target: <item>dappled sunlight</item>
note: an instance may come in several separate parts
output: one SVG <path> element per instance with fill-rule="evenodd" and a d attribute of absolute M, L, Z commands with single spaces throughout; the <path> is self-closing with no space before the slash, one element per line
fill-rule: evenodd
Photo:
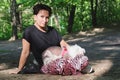
<path fill-rule="evenodd" d="M 70 43 L 73 42 L 71 43 L 76 42 L 78 41 L 79 42 L 80 41 L 85 42 L 90 41 L 93 39 L 91 38 L 87 38 L 84 37 L 80 38 L 76 38 L 69 40 L 66 41 Z"/>
<path fill-rule="evenodd" d="M 3 79 L 8 79 L 9 77 L 13 80 L 17 78 L 19 80 L 19 79 L 26 80 L 38 80 L 42 79 L 43 80 L 47 80 L 49 77 L 49 80 L 83 80 L 113 80 L 117 79 L 116 76 L 116 75 L 120 73 L 119 71 L 120 69 L 118 66 L 120 65 L 119 59 L 120 60 L 119 56 L 120 56 L 120 36 L 119 32 L 104 32 L 104 27 L 102 30 L 102 27 L 99 31 L 99 29 L 95 29 L 92 34 L 92 30 L 91 32 L 82 32 L 75 34 L 66 35 L 65 38 L 67 42 L 71 45 L 73 44 L 77 44 L 84 48 L 85 48 L 86 52 L 85 55 L 88 56 L 89 60 L 90 60 L 90 64 L 95 70 L 95 72 L 91 74 L 67 76 L 52 75 L 34 74 L 24 75 L 20 76 L 19 74 L 17 75 L 9 75 L 9 73 L 11 70 L 15 70 L 16 66 L 17 66 L 18 62 L 15 61 L 18 61 L 20 53 L 22 47 L 21 46 L 21 41 L 14 42 L 10 42 L 4 43 L 2 42 L 0 45 L 1 52 L 0 56 L 1 61 L 0 66 L 0 75 L 2 75 Z M 120 78 L 118 75 L 118 79 Z M 4 56 L 3 54 L 4 51 Z M 9 59 L 9 63 L 8 61 Z M 111 78 L 112 75 L 112 79 Z"/>
<path fill-rule="evenodd" d="M 75 38 L 77 39 L 67 40 L 67 42 L 71 42 L 83 40 L 85 38 Z"/>
<path fill-rule="evenodd" d="M 89 41 L 93 39 L 91 38 L 88 39 L 87 37 L 90 37 L 95 35 L 99 33 L 102 33 L 104 30 L 104 28 L 94 28 L 93 30 L 87 31 L 81 31 L 77 33 L 67 34 L 69 35 L 64 35 L 63 38 L 68 41 L 76 41 L 80 40 Z M 100 35 L 99 34 L 99 36 L 100 36 Z"/>
<path fill-rule="evenodd" d="M 105 59 L 114 59 L 119 57 L 115 57 L 120 53 L 112 53 L 114 54 L 110 54 L 110 55 L 105 57 Z"/>
<path fill-rule="evenodd" d="M 106 46 L 108 47 L 101 47 L 100 50 L 120 50 L 120 47 L 115 46 L 113 47 L 109 46 L 111 47 Z"/>
<path fill-rule="evenodd" d="M 101 44 L 107 42 L 104 40 L 105 41 L 99 40 L 101 41 L 97 41 L 94 43 Z"/>
<path fill-rule="evenodd" d="M 8 65 L 4 63 L 1 63 L 0 66 L 0 71 L 5 69 L 8 68 Z"/>
<path fill-rule="evenodd" d="M 2 70 L 1 69 L 0 74 L 6 74 L 4 75 L 10 74 L 10 72 L 14 71 L 16 68 L 12 68 L 8 69 Z"/>
<path fill-rule="evenodd" d="M 106 29 L 104 28 L 95 28 L 94 27 L 93 32 L 95 32 L 99 33 L 104 31 Z"/>
<path fill-rule="evenodd" d="M 110 60 L 98 60 L 94 62 L 92 63 L 94 63 L 93 67 L 95 70 L 94 76 L 96 77 L 101 76 L 110 70 L 113 65 L 112 61 Z"/>
<path fill-rule="evenodd" d="M 96 41 L 93 43 L 100 44 L 109 44 L 110 46 L 113 45 L 120 45 L 117 43 L 120 43 L 120 38 L 113 38 L 112 36 L 112 39 L 107 39 L 110 37 L 108 36 L 109 37 L 104 37 L 104 38 Z M 99 37 L 100 37 L 100 36 L 99 35 Z"/>
<path fill-rule="evenodd" d="M 1 74 L 8 74 L 10 70 L 13 70 L 15 66 L 12 65 L 12 64 L 9 64 L 9 63 L 2 63 L 0 64 L 0 72 Z M 11 66 L 12 65 L 12 66 Z"/>
<path fill-rule="evenodd" d="M 79 35 L 81 35 L 92 36 L 98 33 L 100 33 L 104 31 L 104 28 L 94 28 L 93 30 L 89 31 L 83 31 L 85 32 L 81 31 L 80 30 Z"/>

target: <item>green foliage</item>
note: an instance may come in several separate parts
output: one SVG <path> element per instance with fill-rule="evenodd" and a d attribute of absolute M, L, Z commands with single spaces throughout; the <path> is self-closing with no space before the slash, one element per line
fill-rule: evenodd
<path fill-rule="evenodd" d="M 10 24 L 6 24 L 8 23 L 4 21 L 4 24 L 3 21 L 0 21 L 0 34 L 1 32 L 0 36 L 0 40 L 9 39 L 11 35 L 11 29 L 12 31 Z M 1 22 L 2 22 L 2 23 L 1 24 Z"/>
<path fill-rule="evenodd" d="M 120 21 L 120 0 L 100 0 L 98 7 L 98 12 L 97 10 L 98 14 L 97 13 L 98 20 L 98 24 L 101 24 L 99 25 L 104 24 L 110 24 L 111 22 L 115 22 Z"/>
<path fill-rule="evenodd" d="M 8 4 L 7 0 L 1 0 L 0 7 L 0 40 L 7 39 L 9 39 L 11 35 L 11 29 L 12 31 L 10 21 L 9 8 L 9 2 Z"/>
<path fill-rule="evenodd" d="M 18 5 L 18 11 L 20 11 L 22 15 L 22 31 L 18 31 L 18 34 L 19 40 L 22 36 L 23 31 L 28 27 L 28 26 L 33 24 L 33 19 L 32 6 L 37 3 L 43 3 L 48 5 L 52 7 L 53 13 L 52 18 L 50 20 L 49 24 L 55 27 L 62 35 L 67 34 L 67 29 L 69 16 L 70 14 L 71 6 L 74 5 L 76 6 L 76 8 L 74 22 L 72 31 L 75 32 L 83 30 L 87 30 L 91 28 L 92 24 L 91 20 L 91 9 L 90 0 L 16 0 Z M 111 23 L 112 22 L 120 22 L 120 0 L 98 0 L 97 15 L 97 21 L 98 25 L 107 24 Z M 0 40 L 3 39 L 9 39 L 12 35 L 11 17 L 10 14 L 10 0 L 1 0 L 0 7 Z M 58 18 L 58 25 L 56 25 L 55 18 L 56 15 Z M 59 28 L 58 26 L 59 24 Z"/>
<path fill-rule="evenodd" d="M 75 16 L 74 25 L 73 30 L 74 32 L 82 30 L 87 30 L 91 28 L 91 21 L 90 8 L 90 3 L 87 1 L 85 1 L 81 0 L 81 4 L 78 5 L 77 8 Z"/>

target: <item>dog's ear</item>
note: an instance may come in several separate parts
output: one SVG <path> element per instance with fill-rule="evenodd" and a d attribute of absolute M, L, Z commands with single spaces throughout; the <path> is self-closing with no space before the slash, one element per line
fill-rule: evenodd
<path fill-rule="evenodd" d="M 78 46 L 76 43 L 74 46 Z"/>
<path fill-rule="evenodd" d="M 68 51 L 71 47 L 71 45 L 69 45 L 65 47 Z"/>
<path fill-rule="evenodd" d="M 43 60 L 46 58 L 47 58 L 51 56 L 51 52 L 48 50 L 47 50 L 43 52 L 42 56 Z"/>

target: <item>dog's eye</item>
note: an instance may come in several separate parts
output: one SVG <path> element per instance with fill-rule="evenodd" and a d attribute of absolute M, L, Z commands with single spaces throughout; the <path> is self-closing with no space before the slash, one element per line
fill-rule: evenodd
<path fill-rule="evenodd" d="M 47 55 L 42 58 L 45 58 L 50 57 Z"/>

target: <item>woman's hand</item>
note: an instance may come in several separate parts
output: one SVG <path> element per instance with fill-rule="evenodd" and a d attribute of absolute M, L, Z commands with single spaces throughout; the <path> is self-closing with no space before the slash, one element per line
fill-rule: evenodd
<path fill-rule="evenodd" d="M 17 68 L 11 70 L 10 69 L 9 74 L 18 74 L 19 71 L 21 71 Z"/>

